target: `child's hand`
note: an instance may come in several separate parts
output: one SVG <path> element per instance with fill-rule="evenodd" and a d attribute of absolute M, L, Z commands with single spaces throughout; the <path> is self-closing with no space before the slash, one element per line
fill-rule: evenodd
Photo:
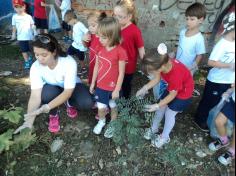
<path fill-rule="evenodd" d="M 85 34 L 83 37 L 83 41 L 86 42 L 90 42 L 91 40 L 91 35 L 89 34 Z"/>
<path fill-rule="evenodd" d="M 154 112 L 160 109 L 160 108 L 159 104 L 154 104 L 152 105 L 146 105 L 144 108 L 145 111 L 148 112 Z"/>
<path fill-rule="evenodd" d="M 91 84 L 90 89 L 90 93 L 93 94 L 94 94 L 95 90 L 95 85 L 93 84 Z"/>
<path fill-rule="evenodd" d="M 112 93 L 112 99 L 114 100 L 118 99 L 120 95 L 120 91 L 114 90 Z"/>
<path fill-rule="evenodd" d="M 139 90 L 136 94 L 136 97 L 144 97 L 147 93 L 148 95 L 148 89 L 145 85 L 143 88 Z"/>

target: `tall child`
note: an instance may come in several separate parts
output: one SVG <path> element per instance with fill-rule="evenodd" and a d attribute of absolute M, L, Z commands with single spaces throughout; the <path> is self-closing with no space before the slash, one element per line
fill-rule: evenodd
<path fill-rule="evenodd" d="M 106 124 L 106 119 L 105 117 L 107 113 L 107 108 L 110 107 L 111 109 L 111 119 L 114 120 L 118 118 L 118 113 L 117 106 L 115 100 L 119 98 L 125 73 L 125 65 L 127 60 L 127 56 L 126 51 L 122 48 L 120 44 L 121 40 L 121 33 L 120 35 L 121 30 L 118 22 L 115 18 L 111 17 L 107 17 L 100 22 L 98 28 L 98 35 L 103 48 L 100 50 L 96 59 L 93 76 L 92 82 L 90 88 L 90 92 L 93 93 L 95 92 L 98 109 L 99 120 L 93 131 L 96 134 L 101 134 L 102 130 Z M 104 135 L 107 139 L 113 137 L 114 129 L 108 128 Z"/>
<path fill-rule="evenodd" d="M 87 68 L 86 70 L 84 59 L 85 61 L 85 53 L 87 50 L 88 49 L 84 46 L 83 41 L 84 36 L 88 34 L 89 32 L 89 31 L 85 26 L 83 23 L 78 20 L 76 15 L 74 11 L 72 10 L 70 10 L 66 12 L 65 17 L 65 22 L 72 26 L 73 26 L 73 42 L 71 46 L 69 47 L 68 52 L 69 55 L 78 57 L 80 63 L 81 69 L 79 72 L 79 75 L 81 75 L 87 72 Z"/>
<path fill-rule="evenodd" d="M 131 90 L 132 86 L 131 85 L 133 78 L 133 76 L 136 70 L 137 61 L 138 55 L 142 60 L 145 54 L 144 43 L 140 29 L 135 25 L 136 23 L 136 19 L 135 15 L 136 13 L 135 9 L 134 2 L 130 0 L 121 0 L 116 3 L 117 4 L 114 9 L 114 15 L 118 20 L 121 26 L 122 43 L 122 47 L 126 50 L 128 57 L 128 64 L 126 65 L 126 69 L 124 81 L 122 88 L 123 96 L 127 99 L 129 98 L 131 94 Z"/>
<path fill-rule="evenodd" d="M 23 1 L 24 0 L 13 0 L 13 5 L 16 12 L 16 13 L 12 18 L 12 25 L 13 29 L 12 34 L 12 40 L 16 39 L 17 38 L 23 57 L 25 62 L 24 63 L 24 67 L 25 69 L 29 69 L 33 61 L 29 54 L 30 50 L 29 42 L 33 39 L 33 30 L 35 29 L 34 22 L 31 16 L 26 13 L 25 12 L 25 5 Z"/>
<path fill-rule="evenodd" d="M 191 74 L 189 70 L 181 63 L 179 61 L 170 59 L 167 53 L 167 48 L 165 44 L 160 44 L 158 48 L 159 56 L 154 54 L 149 57 L 148 56 L 143 60 L 142 65 L 144 72 L 154 76 L 156 79 L 151 80 L 148 84 L 144 86 L 146 90 L 150 89 L 160 82 L 161 78 L 165 81 L 168 85 L 166 92 L 162 95 L 161 100 L 158 104 L 144 106 L 148 112 L 157 112 L 153 120 L 152 127 L 148 129 L 144 137 L 149 140 L 153 135 L 158 132 L 160 124 L 165 115 L 165 120 L 164 129 L 161 135 L 154 139 L 152 142 L 155 147 L 160 148 L 165 144 L 169 142 L 170 138 L 169 136 L 175 124 L 176 116 L 179 112 L 181 112 L 187 108 L 191 102 L 194 86 L 194 82 Z M 142 88 L 141 91 L 138 91 L 137 96 L 142 95 Z"/>
<path fill-rule="evenodd" d="M 209 115 L 209 111 L 219 102 L 223 93 L 228 90 L 235 81 L 235 13 L 233 12 L 226 16 L 223 21 L 224 26 L 224 30 L 222 39 L 217 43 L 212 52 L 209 59 L 208 64 L 209 66 L 214 67 L 210 71 L 208 75 L 203 96 L 198 107 L 194 122 L 201 130 L 205 131 L 209 131 L 207 124 L 207 119 Z"/>
<path fill-rule="evenodd" d="M 206 16 L 206 10 L 204 5 L 200 3 L 194 3 L 194 4 L 188 7 L 185 13 L 186 19 L 186 23 L 187 25 L 185 29 L 184 29 L 180 32 L 179 45 L 177 50 L 177 54 L 176 59 L 183 63 L 191 72 L 193 76 L 194 74 L 198 68 L 198 66 L 202 59 L 204 54 L 206 53 L 205 41 L 203 36 L 200 31 L 200 27 L 202 24 Z"/>

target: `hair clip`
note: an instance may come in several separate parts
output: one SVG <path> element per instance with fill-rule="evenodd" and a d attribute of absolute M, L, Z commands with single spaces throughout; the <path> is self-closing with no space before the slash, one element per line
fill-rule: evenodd
<path fill-rule="evenodd" d="M 167 47 L 165 43 L 161 43 L 161 45 L 160 43 L 157 49 L 157 50 L 160 55 L 164 55 L 168 53 L 168 51 Z"/>

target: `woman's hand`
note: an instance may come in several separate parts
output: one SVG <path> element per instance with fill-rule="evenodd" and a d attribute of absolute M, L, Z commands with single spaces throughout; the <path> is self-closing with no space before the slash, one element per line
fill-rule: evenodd
<path fill-rule="evenodd" d="M 44 104 L 46 105 L 43 105 L 38 109 L 32 112 L 25 115 L 25 119 L 26 118 L 39 115 L 43 113 L 49 113 L 49 112 L 51 109 L 48 104 Z"/>
<path fill-rule="evenodd" d="M 114 100 L 118 99 L 120 95 L 120 91 L 114 90 L 112 93 L 112 99 Z"/>
<path fill-rule="evenodd" d="M 22 125 L 14 131 L 14 134 L 16 134 L 23 130 L 23 129 L 27 128 L 32 129 L 33 128 L 33 124 L 36 116 L 26 116 L 28 117 L 25 116 L 23 125 Z"/>
<path fill-rule="evenodd" d="M 83 41 L 88 43 L 89 42 L 91 41 L 91 35 L 88 33 L 83 36 Z"/>

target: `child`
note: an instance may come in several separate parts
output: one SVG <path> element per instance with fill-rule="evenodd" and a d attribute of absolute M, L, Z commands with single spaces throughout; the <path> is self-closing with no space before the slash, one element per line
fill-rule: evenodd
<path fill-rule="evenodd" d="M 89 72 L 88 81 L 90 85 L 92 81 L 93 74 L 96 58 L 97 55 L 99 50 L 100 50 L 102 46 L 99 40 L 99 37 L 95 34 L 97 33 L 97 29 L 99 22 L 99 21 L 103 20 L 106 16 L 106 14 L 105 13 L 95 12 L 90 12 L 92 13 L 88 14 L 88 17 L 87 17 L 89 29 L 90 34 L 86 35 L 83 40 L 86 42 L 86 46 L 89 47 L 89 60 L 90 58 L 89 65 Z"/>
<path fill-rule="evenodd" d="M 142 60 L 145 54 L 144 44 L 141 32 L 139 28 L 134 24 L 136 24 L 135 19 L 136 21 L 134 4 L 135 3 L 130 0 L 119 0 L 117 4 L 114 9 L 114 15 L 118 20 L 121 26 L 122 32 L 121 31 L 122 39 L 122 47 L 126 50 L 128 57 L 128 64 L 126 65 L 126 69 L 124 81 L 122 88 L 123 95 L 126 99 L 130 98 L 131 92 L 131 87 L 132 89 L 131 83 L 133 79 L 133 74 L 134 74 L 136 70 L 137 60 L 138 54 Z"/>
<path fill-rule="evenodd" d="M 228 146 L 230 143 L 230 142 L 227 136 L 226 129 L 226 125 L 228 120 L 231 120 L 235 125 L 235 86 L 234 84 L 234 88 L 228 90 L 224 96 L 230 96 L 230 92 L 233 92 L 232 96 L 230 99 L 222 109 L 220 113 L 218 115 L 215 122 L 216 124 L 217 130 L 220 136 L 217 140 L 209 144 L 209 149 L 214 152 L 218 151 L 219 150 L 224 147 Z M 231 163 L 232 159 L 236 158 L 235 157 L 235 129 L 234 127 L 234 131 L 231 145 L 227 152 L 221 155 L 218 159 L 220 163 L 226 166 Z"/>
<path fill-rule="evenodd" d="M 51 4 L 47 4 L 46 5 L 45 0 L 34 0 L 34 18 L 36 27 L 38 31 L 37 31 L 39 34 L 42 33 L 41 29 L 42 31 L 43 29 L 43 33 L 48 33 L 48 22 L 47 18 L 46 7 L 48 7 L 52 6 Z"/>
<path fill-rule="evenodd" d="M 150 140 L 154 133 L 158 133 L 158 128 L 164 116 L 165 116 L 165 123 L 163 133 L 152 141 L 153 145 L 159 148 L 170 141 L 169 135 L 173 128 L 175 124 L 175 120 L 177 113 L 181 112 L 187 108 L 191 102 L 192 95 L 194 87 L 194 82 L 191 74 L 189 70 L 181 63 L 179 61 L 170 59 L 167 53 L 167 48 L 165 44 L 160 44 L 158 48 L 158 52 L 160 56 L 153 55 L 145 58 L 142 62 L 143 71 L 156 77 L 146 85 L 139 91 L 137 92 L 137 96 L 142 95 L 144 90 L 146 91 L 152 88 L 161 81 L 161 77 L 168 85 L 166 92 L 162 95 L 161 100 L 158 104 L 144 106 L 148 112 L 152 112 L 157 111 L 153 121 L 151 129 L 148 129 L 144 137 L 149 140 Z"/>
<path fill-rule="evenodd" d="M 96 59 L 93 76 L 92 82 L 90 88 L 90 92 L 93 93 L 96 85 L 96 90 L 95 92 L 98 109 L 99 120 L 93 131 L 97 135 L 101 134 L 102 130 L 106 123 L 106 119 L 105 117 L 107 113 L 106 110 L 108 106 L 111 108 L 111 119 L 114 120 L 118 117 L 118 111 L 116 107 L 116 103 L 115 100 L 119 98 L 125 72 L 125 65 L 127 60 L 127 56 L 125 50 L 121 47 L 120 43 L 121 37 L 120 32 L 120 27 L 118 22 L 115 18 L 111 17 L 107 17 L 101 21 L 98 27 L 98 35 L 103 48 L 100 50 Z M 107 138 L 112 138 L 113 136 L 114 129 L 108 128 L 104 135 Z"/>
<path fill-rule="evenodd" d="M 198 107 L 194 122 L 201 130 L 205 131 L 209 131 L 207 124 L 207 119 L 210 111 L 220 100 L 222 95 L 226 90 L 230 88 L 235 81 L 235 23 L 235 13 L 233 12 L 226 16 L 223 21 L 224 26 L 224 30 L 222 39 L 217 43 L 212 52 L 209 59 L 208 64 L 209 66 L 214 67 L 210 71 L 208 75 L 203 96 L 201 101 Z"/>
<path fill-rule="evenodd" d="M 187 27 L 180 32 L 179 45 L 177 50 L 177 54 L 176 59 L 183 63 L 191 72 L 193 76 L 196 71 L 197 71 L 199 63 L 200 63 L 203 57 L 203 56 L 206 52 L 204 37 L 201 33 L 199 29 L 203 22 L 206 16 L 206 11 L 205 6 L 200 3 L 194 3 L 194 4 L 187 8 L 186 13 L 185 11 Z"/>
<path fill-rule="evenodd" d="M 66 43 L 68 41 L 72 38 L 71 27 L 71 26 L 66 23 L 65 20 L 65 15 L 68 10 L 71 10 L 71 0 L 62 0 L 62 1 L 59 8 L 60 8 L 62 17 L 62 27 L 64 31 L 64 35 L 63 39 Z"/>
<path fill-rule="evenodd" d="M 78 21 L 76 14 L 71 10 L 70 10 L 66 12 L 65 17 L 65 22 L 72 26 L 73 26 L 73 42 L 71 46 L 70 46 L 68 50 L 68 54 L 73 56 L 74 55 L 78 57 L 80 62 L 81 70 L 79 71 L 79 75 L 81 75 L 87 72 L 85 65 L 84 58 L 85 60 L 85 51 L 87 51 L 87 48 L 84 46 L 83 41 L 83 37 L 88 34 L 89 31 L 82 22 Z"/>
<path fill-rule="evenodd" d="M 30 50 L 29 42 L 33 39 L 33 29 L 35 29 L 34 22 L 31 16 L 26 13 L 25 12 L 25 5 L 23 1 L 21 0 L 13 0 L 13 5 L 16 12 L 16 13 L 12 18 L 12 24 L 13 28 L 12 35 L 12 40 L 14 40 L 17 38 L 25 63 L 24 61 L 24 69 L 28 69 L 30 68 L 33 61 L 29 54 Z"/>

